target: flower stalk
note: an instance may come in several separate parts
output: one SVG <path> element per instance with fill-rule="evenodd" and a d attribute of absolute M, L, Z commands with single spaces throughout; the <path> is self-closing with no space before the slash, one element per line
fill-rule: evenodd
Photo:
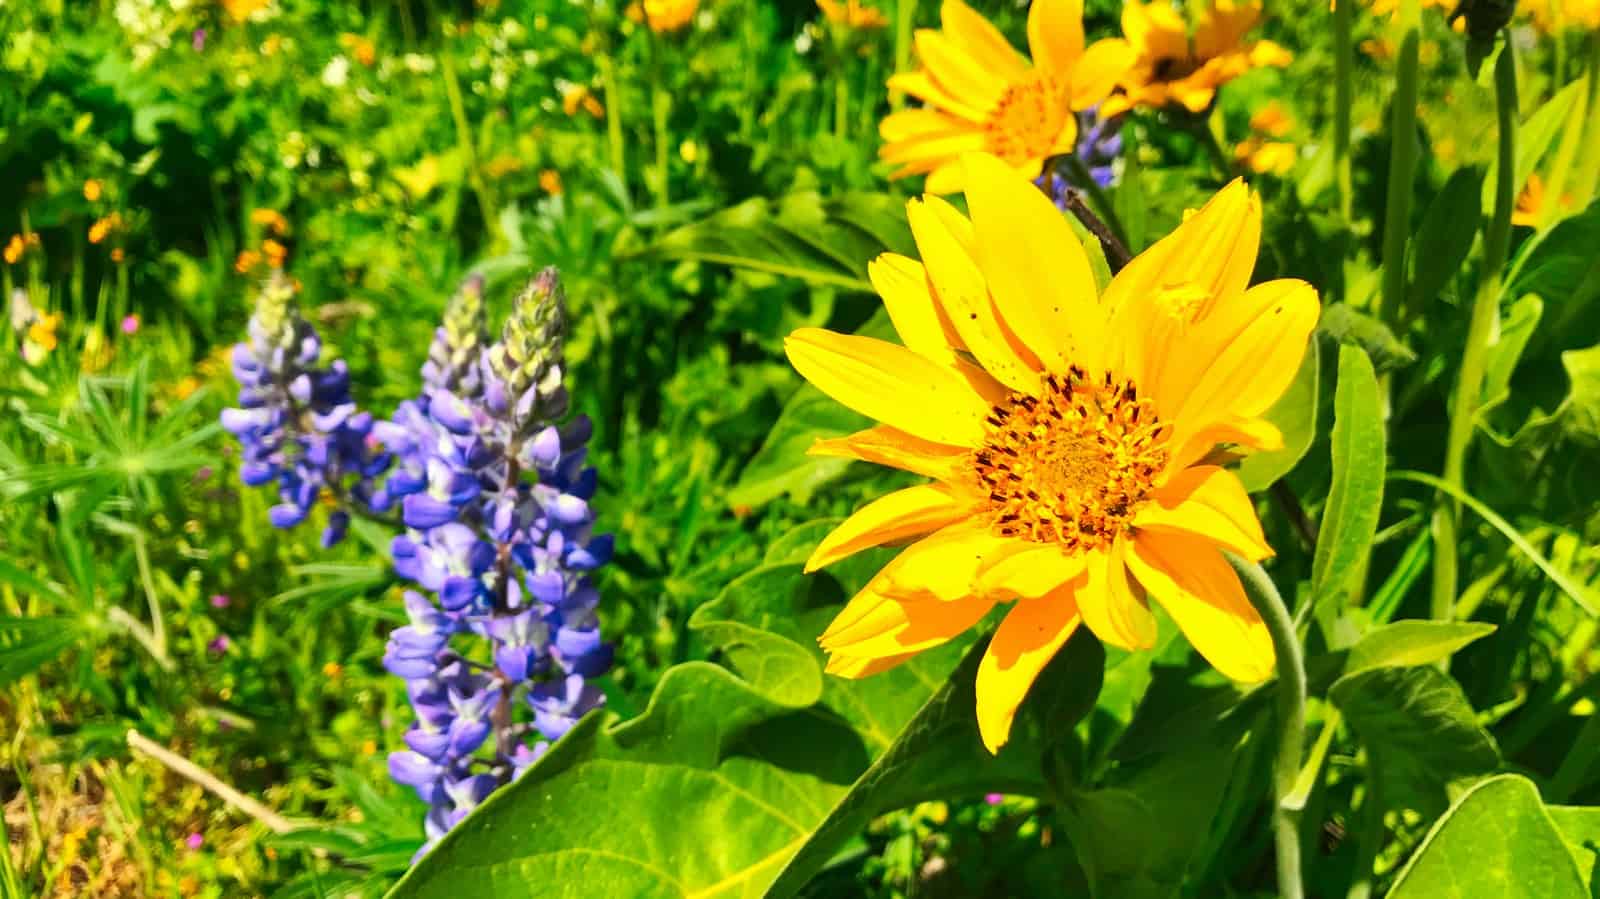
<path fill-rule="evenodd" d="M 1351 153 L 1353 92 L 1353 0 L 1337 0 L 1333 10 L 1335 65 L 1334 144 L 1335 167 L 1341 217 L 1348 227 L 1353 217 L 1353 179 Z"/>
<path fill-rule="evenodd" d="M 1271 578 L 1259 565 L 1227 553 L 1228 560 L 1237 572 L 1252 605 L 1260 615 L 1271 637 L 1277 660 L 1278 676 L 1277 722 L 1279 730 L 1273 771 L 1274 797 L 1273 819 L 1275 835 L 1279 894 L 1282 899 L 1303 899 L 1299 826 L 1301 802 L 1294 801 L 1302 761 L 1305 729 L 1306 679 L 1303 654 L 1290 612 Z"/>
<path fill-rule="evenodd" d="M 1498 153 L 1495 204 L 1485 240 L 1484 263 L 1479 288 L 1473 304 L 1466 343 L 1452 403 L 1443 474 L 1444 481 L 1459 490 L 1463 485 L 1465 460 L 1477 417 L 1489 350 L 1497 331 L 1502 270 L 1508 253 L 1512 211 L 1517 190 L 1515 168 L 1517 105 L 1516 62 L 1511 40 L 1505 40 L 1495 66 L 1498 130 Z M 1434 620 L 1452 620 L 1458 580 L 1457 551 L 1459 503 L 1443 496 L 1434 515 L 1435 543 L 1431 611 Z"/>
<path fill-rule="evenodd" d="M 1398 59 L 1395 90 L 1391 105 L 1391 155 L 1384 225 L 1382 290 L 1378 312 L 1380 321 L 1393 326 L 1400 315 L 1406 286 L 1407 253 L 1413 190 L 1418 156 L 1417 111 L 1420 26 L 1420 0 L 1401 0 L 1398 17 L 1404 32 Z"/>

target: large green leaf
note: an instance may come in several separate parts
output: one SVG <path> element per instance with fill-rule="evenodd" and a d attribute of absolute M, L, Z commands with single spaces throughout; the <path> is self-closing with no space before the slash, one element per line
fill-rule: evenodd
<path fill-rule="evenodd" d="M 746 466 L 728 496 L 729 506 L 754 508 L 787 493 L 798 503 L 807 503 L 814 491 L 840 476 L 852 462 L 847 458 L 807 455 L 807 450 L 819 439 L 842 436 L 870 425 L 869 420 L 838 403 L 810 385 L 805 385 L 787 402 L 759 450 Z"/>
<path fill-rule="evenodd" d="M 929 795 L 1043 791 L 1040 761 L 1046 744 L 1091 706 L 1101 657 L 1087 635 L 1056 659 L 1023 709 L 1013 741 L 993 760 L 983 752 L 972 711 L 972 671 L 982 647 L 974 633 L 861 681 L 823 676 L 815 640 L 849 589 L 862 583 L 882 557 L 847 560 L 837 575 L 802 575 L 799 561 L 831 523 L 819 522 L 777 542 L 767 562 L 732 583 L 692 617 L 690 625 L 721 651 L 733 670 L 703 661 L 678 665 L 664 674 L 644 712 L 632 721 L 598 713 L 583 720 L 514 784 L 498 793 L 464 821 L 407 875 L 392 895 L 460 899 L 522 893 L 536 887 L 542 895 L 756 896 L 766 893 L 784 871 L 784 890 L 796 889 L 866 817 Z"/>
<path fill-rule="evenodd" d="M 1396 880 L 1388 899 L 1588 899 L 1589 894 L 1570 853 L 1532 782 L 1518 775 L 1503 775 L 1485 780 L 1466 791 L 1436 824 Z"/>
<path fill-rule="evenodd" d="M 1535 293 L 1546 302 L 1545 323 L 1533 337 L 1528 353 L 1532 359 L 1550 359 L 1558 351 L 1582 347 L 1590 343 L 1600 327 L 1600 255 L 1593 249 L 1600 244 L 1600 202 L 1595 202 L 1581 213 L 1561 222 L 1529 250 L 1525 259 L 1520 260 L 1515 277 L 1506 289 L 1506 296 L 1516 298 Z"/>
<path fill-rule="evenodd" d="M 1445 673 L 1431 666 L 1370 668 L 1338 679 L 1328 693 L 1367 750 L 1369 772 L 1386 807 L 1414 809 L 1430 817 L 1446 809 L 1446 787 L 1490 773 L 1499 765 L 1499 752 L 1491 736 L 1480 726 L 1459 685 Z"/>
<path fill-rule="evenodd" d="M 1343 671 L 1346 676 L 1381 667 L 1431 665 L 1448 657 L 1460 649 L 1494 631 L 1495 625 L 1476 622 L 1450 622 L 1427 620 L 1402 620 L 1381 626 L 1368 633 L 1350 648 Z"/>
<path fill-rule="evenodd" d="M 1410 258 L 1413 268 L 1408 293 L 1412 300 L 1412 308 L 1426 308 L 1461 267 L 1474 243 L 1482 214 L 1480 172 L 1467 167 L 1454 172 L 1432 201 L 1414 238 Z"/>
<path fill-rule="evenodd" d="M 1265 489 L 1290 472 L 1310 448 L 1315 436 L 1318 406 L 1320 363 L 1319 340 L 1313 339 L 1308 346 L 1299 371 L 1288 389 L 1266 414 L 1267 420 L 1277 426 L 1283 437 L 1283 447 L 1277 450 L 1250 453 L 1238 466 L 1238 474 L 1248 491 L 1253 492 Z"/>
<path fill-rule="evenodd" d="M 1556 806 L 1547 806 L 1546 809 L 1575 861 L 1589 896 L 1593 896 L 1595 875 L 1600 867 L 1600 807 Z"/>
<path fill-rule="evenodd" d="M 1567 430 L 1586 436 L 1592 440 L 1600 437 L 1600 343 L 1587 349 L 1565 351 L 1561 357 L 1563 366 L 1567 372 L 1570 388 L 1563 405 Z"/>
<path fill-rule="evenodd" d="M 1317 602 L 1348 589 L 1355 574 L 1363 569 L 1375 535 L 1382 504 L 1386 455 L 1382 400 L 1373 366 L 1364 352 L 1357 347 L 1341 346 L 1335 401 L 1335 419 L 1331 438 L 1332 484 L 1322 517 L 1311 573 L 1312 595 Z"/>
<path fill-rule="evenodd" d="M 814 192 L 802 192 L 771 200 L 756 197 L 665 234 L 644 251 L 675 259 L 693 259 L 797 278 L 818 285 L 868 292 L 872 289 L 866 278 L 866 263 L 885 250 L 909 253 L 913 246 L 901 200 L 884 194 L 857 193 L 825 198 Z"/>

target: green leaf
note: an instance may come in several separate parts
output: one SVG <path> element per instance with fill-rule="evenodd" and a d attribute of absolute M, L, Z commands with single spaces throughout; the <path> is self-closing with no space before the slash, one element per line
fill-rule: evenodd
<path fill-rule="evenodd" d="M 1600 244 L 1600 201 L 1578 214 L 1563 221 L 1536 242 L 1530 239 L 1532 247 L 1518 263 L 1515 273 L 1504 295 L 1510 299 L 1534 294 L 1547 300 L 1546 321 L 1532 340 L 1528 353 L 1531 359 L 1551 358 L 1558 351 L 1584 346 L 1600 329 L 1600 256 L 1593 249 Z"/>
<path fill-rule="evenodd" d="M 1443 660 L 1467 645 L 1496 630 L 1495 625 L 1476 622 L 1450 622 L 1426 620 L 1402 620 L 1378 627 L 1364 636 L 1349 650 L 1344 669 L 1345 676 L 1376 668 L 1394 666 L 1417 666 L 1430 665 Z"/>
<path fill-rule="evenodd" d="M 451 833 L 405 877 L 392 896 L 462 899 L 503 895 L 508 884 L 539 884 L 543 895 L 755 896 L 764 894 L 788 867 L 784 889 L 793 888 L 867 816 L 935 792 L 1042 791 L 1039 757 L 1092 704 L 1091 675 L 1100 666 L 1086 635 L 1050 667 L 1058 669 L 1023 707 L 1016 736 L 996 760 L 985 757 L 971 710 L 976 631 L 920 655 L 891 670 L 858 680 L 821 676 L 822 660 L 813 640 L 867 574 L 804 576 L 796 562 L 804 540 L 781 538 L 788 559 L 752 570 L 696 612 L 690 624 L 720 649 L 734 671 L 706 662 L 688 662 L 665 672 L 642 715 L 626 722 L 604 712 L 585 718 L 511 786 L 495 794 Z M 826 525 L 805 527 L 813 539 Z"/>
<path fill-rule="evenodd" d="M 1480 421 L 1485 420 L 1488 414 L 1510 396 L 1510 380 L 1543 314 L 1543 301 L 1536 295 L 1527 295 L 1513 303 L 1500 324 L 1495 342 L 1489 347 L 1484 381 L 1479 408 Z"/>
<path fill-rule="evenodd" d="M 1376 784 L 1377 793 L 1387 807 L 1414 809 L 1431 818 L 1445 810 L 1447 786 L 1490 773 L 1499 765 L 1499 752 L 1491 736 L 1479 724 L 1458 683 L 1434 666 L 1373 668 L 1340 678 L 1330 689 L 1329 696 L 1367 749 L 1369 773 Z"/>
<path fill-rule="evenodd" d="M 1504 536 L 1586 612 L 1592 616 L 1600 615 L 1589 598 L 1586 589 L 1557 568 L 1547 559 L 1518 531 L 1491 509 L 1461 489 L 1432 475 L 1420 472 L 1403 470 L 1390 473 L 1389 477 L 1423 484 L 1445 492 L 1475 512 Z"/>
<path fill-rule="evenodd" d="M 1480 171 L 1468 168 L 1455 171 L 1432 201 L 1414 238 L 1410 257 L 1413 269 L 1408 292 L 1414 308 L 1426 308 L 1458 271 L 1474 244 L 1482 215 Z"/>
<path fill-rule="evenodd" d="M 876 815 L 932 798 L 956 798 L 992 792 L 1029 794 L 1042 791 L 1043 754 L 1070 737 L 1073 725 L 1093 708 L 1104 670 L 1105 654 L 1096 638 L 1081 629 L 1039 676 L 1014 724 L 1010 742 L 993 758 L 974 737 L 976 712 L 973 684 L 986 644 L 975 646 L 954 673 L 901 732 L 893 745 L 868 769 L 830 813 L 768 891 L 769 896 L 793 896 L 831 858 L 841 845 Z"/>
<path fill-rule="evenodd" d="M 1341 345 L 1335 399 L 1335 419 L 1331 438 L 1332 484 L 1323 512 L 1311 573 L 1312 595 L 1317 602 L 1350 588 L 1353 575 L 1363 569 L 1375 535 L 1382 504 L 1386 455 L 1382 401 L 1373 367 L 1363 350 Z"/>
<path fill-rule="evenodd" d="M 1553 96 L 1516 128 L 1516 153 L 1514 170 L 1516 190 L 1520 191 L 1554 141 L 1561 133 L 1574 103 L 1582 97 L 1585 84 L 1580 80 L 1570 84 Z M 1491 161 L 1481 189 L 1481 208 L 1493 208 L 1497 179 L 1498 161 Z"/>
<path fill-rule="evenodd" d="M 1568 394 L 1562 405 L 1568 430 L 1593 438 L 1600 438 L 1600 343 L 1587 349 L 1566 351 L 1561 354 L 1562 365 L 1566 371 L 1570 386 Z"/>
<path fill-rule="evenodd" d="M 24 618 L 0 617 L 0 687 L 5 686 L 33 672 L 56 658 L 76 641 L 82 632 L 78 622 L 72 619 L 56 617 L 28 617 Z"/>
<path fill-rule="evenodd" d="M 1289 473 L 1309 449 L 1315 437 L 1320 375 L 1320 340 L 1312 339 L 1296 377 L 1282 397 L 1266 412 L 1265 419 L 1277 426 L 1283 437 L 1284 446 L 1278 450 L 1252 452 L 1240 462 L 1237 473 L 1249 493 L 1264 490 Z"/>
<path fill-rule="evenodd" d="M 1594 878 L 1600 866 L 1600 807 L 1546 806 L 1547 811 L 1576 863 L 1578 871 L 1588 892 L 1585 896 L 1593 896 Z"/>
<path fill-rule="evenodd" d="M 801 192 L 772 200 L 757 197 L 665 234 L 644 251 L 673 259 L 689 259 L 744 268 L 802 280 L 812 284 L 865 292 L 873 290 L 866 279 L 866 263 L 885 250 L 910 253 L 913 246 L 902 201 L 885 194 L 854 193 L 826 199 L 814 192 Z"/>
<path fill-rule="evenodd" d="M 1397 878 L 1388 899 L 1484 899 L 1534 897 L 1541 899 L 1586 899 L 1589 895 L 1573 859 L 1531 780 L 1510 774 L 1484 780 L 1464 793 L 1435 825 Z"/>
<path fill-rule="evenodd" d="M 786 404 L 764 441 L 727 494 L 729 506 L 754 508 L 787 493 L 798 503 L 806 504 L 816 490 L 840 476 L 851 463 L 850 459 L 807 455 L 807 451 L 816 440 L 843 436 L 868 426 L 872 423 L 808 384 L 802 386 Z"/>
<path fill-rule="evenodd" d="M 1316 331 L 1342 345 L 1353 345 L 1365 350 L 1377 370 L 1386 372 L 1409 365 L 1416 360 L 1416 354 L 1401 342 L 1385 324 L 1345 303 L 1337 303 L 1324 307 Z"/>

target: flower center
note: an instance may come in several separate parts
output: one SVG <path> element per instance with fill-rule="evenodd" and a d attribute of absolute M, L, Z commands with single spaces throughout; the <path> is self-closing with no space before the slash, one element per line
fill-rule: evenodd
<path fill-rule="evenodd" d="M 988 438 L 972 457 L 980 492 L 997 534 L 1035 542 L 1057 544 L 1069 553 L 1108 547 L 1152 489 L 1154 478 L 1167 462 L 1166 427 L 1157 420 L 1152 402 L 1139 396 L 1132 380 L 1118 380 L 1109 372 L 1095 381 L 1074 365 L 1065 378 L 1047 374 L 1041 396 L 1016 393 L 994 408 L 987 420 Z"/>
<path fill-rule="evenodd" d="M 1039 73 L 1035 73 L 1007 87 L 984 125 L 988 150 L 1008 163 L 1019 164 L 1028 160 L 1051 156 L 1070 113 L 1065 87 Z"/>
<path fill-rule="evenodd" d="M 1152 81 L 1159 82 L 1177 81 L 1187 77 L 1199 69 L 1200 65 L 1199 61 L 1191 57 L 1161 57 L 1156 60 L 1152 67 Z"/>

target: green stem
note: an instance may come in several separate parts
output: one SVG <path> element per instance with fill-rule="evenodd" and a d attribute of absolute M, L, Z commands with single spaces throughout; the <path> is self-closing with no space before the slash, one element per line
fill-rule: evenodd
<path fill-rule="evenodd" d="M 1398 322 L 1406 284 L 1406 259 L 1415 173 L 1418 154 L 1417 121 L 1420 15 L 1419 0 L 1402 0 L 1399 15 L 1404 31 L 1397 67 L 1396 84 L 1391 111 L 1391 155 L 1384 225 L 1382 294 L 1378 311 L 1380 321 L 1391 326 Z"/>
<path fill-rule="evenodd" d="M 1581 210 L 1587 207 L 1594 194 L 1600 175 L 1600 29 L 1587 35 L 1586 77 L 1587 81 L 1586 116 L 1584 149 L 1576 170 L 1576 175 L 1571 192 L 1574 210 Z"/>
<path fill-rule="evenodd" d="M 1351 152 L 1353 90 L 1353 0 L 1338 0 L 1334 7 L 1335 86 L 1334 153 L 1341 217 L 1347 226 L 1351 223 L 1353 212 L 1353 182 Z"/>
<path fill-rule="evenodd" d="M 1274 804 L 1273 815 L 1277 861 L 1277 876 L 1280 899 L 1303 899 L 1299 826 L 1300 806 L 1293 801 L 1303 756 L 1307 689 L 1303 654 L 1290 613 L 1272 579 L 1260 566 L 1229 554 L 1228 559 L 1239 575 L 1247 596 L 1267 627 L 1276 654 L 1278 673 L 1278 743 L 1274 764 Z"/>
<path fill-rule="evenodd" d="M 844 53 L 841 49 L 836 55 L 837 61 L 835 69 L 835 114 L 834 129 L 835 137 L 842 141 L 848 140 L 849 131 L 849 98 L 850 92 L 847 61 Z"/>
<path fill-rule="evenodd" d="M 658 209 L 664 209 L 670 205 L 669 164 L 669 145 L 670 137 L 668 129 L 672 98 L 665 88 L 660 57 L 662 51 L 659 41 L 652 47 L 652 105 L 655 152 L 655 174 L 656 204 Z"/>
<path fill-rule="evenodd" d="M 1468 333 L 1451 409 L 1442 480 L 1459 491 L 1463 485 L 1465 460 L 1478 410 L 1489 349 L 1497 327 L 1501 276 L 1509 246 L 1511 212 L 1515 199 L 1515 134 L 1517 115 L 1516 55 L 1509 39 L 1503 45 L 1495 66 L 1495 78 L 1499 135 L 1495 206 L 1486 236 L 1482 275 L 1471 313 Z M 1443 497 L 1433 519 L 1436 543 L 1431 612 L 1434 620 L 1453 620 L 1458 578 L 1456 545 L 1459 504 Z"/>
<path fill-rule="evenodd" d="M 1551 780 L 1545 793 L 1548 802 L 1558 804 L 1568 802 L 1574 793 L 1585 785 L 1587 775 L 1594 766 L 1595 758 L 1600 755 L 1600 714 L 1591 714 L 1580 731 L 1570 750 Z"/>
<path fill-rule="evenodd" d="M 896 4 L 896 15 L 894 49 L 894 73 L 909 72 L 913 37 L 913 28 L 916 0 L 899 0 Z M 890 102 L 892 110 L 900 110 L 905 104 L 905 97 L 902 92 L 896 91 L 891 93 Z"/>
<path fill-rule="evenodd" d="M 469 178 L 485 221 L 485 226 L 495 247 L 504 246 L 506 236 L 501 233 L 498 206 L 479 162 L 471 125 L 468 118 L 458 77 L 450 53 L 440 53 L 446 91 L 456 131 L 458 146 L 466 162 Z"/>
<path fill-rule="evenodd" d="M 601 54 L 597 59 L 597 65 L 601 78 L 605 99 L 607 138 L 611 169 L 618 179 L 626 184 L 626 163 L 622 124 L 623 103 L 617 88 L 616 67 L 614 59 L 608 54 Z"/>
<path fill-rule="evenodd" d="M 1064 157 L 1067 166 L 1072 175 L 1072 181 L 1090 196 L 1100 216 L 1124 248 L 1129 247 L 1129 238 L 1126 230 L 1116 213 L 1114 205 L 1102 187 L 1095 180 L 1080 158 L 1074 155 Z"/>

